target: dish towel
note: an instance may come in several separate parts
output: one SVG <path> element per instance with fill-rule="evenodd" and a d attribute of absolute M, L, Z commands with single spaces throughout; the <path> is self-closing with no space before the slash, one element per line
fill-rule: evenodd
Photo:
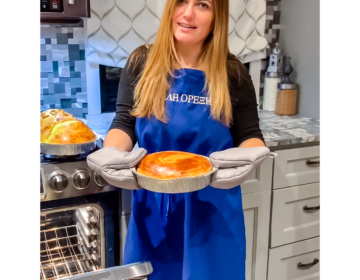
<path fill-rule="evenodd" d="M 90 0 L 91 12 L 91 17 L 86 22 L 86 32 L 87 36 L 86 57 L 87 61 L 108 66 L 120 67 L 124 67 L 128 57 L 134 49 L 144 44 L 151 44 L 155 42 L 156 34 L 160 24 L 160 20 L 165 6 L 166 0 Z M 231 52 L 244 63 L 265 58 L 266 54 L 265 50 L 268 44 L 264 36 L 266 16 L 266 0 L 229 0 L 230 4 L 229 29 L 229 47 Z"/>

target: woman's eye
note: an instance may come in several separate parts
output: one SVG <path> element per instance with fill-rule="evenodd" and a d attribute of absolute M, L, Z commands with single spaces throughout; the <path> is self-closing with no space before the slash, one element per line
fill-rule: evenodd
<path fill-rule="evenodd" d="M 207 4 L 203 3 L 199 3 L 199 5 L 201 8 L 208 9 L 209 7 Z"/>
<path fill-rule="evenodd" d="M 187 1 L 185 0 L 178 0 L 177 3 L 179 5 L 185 4 Z"/>

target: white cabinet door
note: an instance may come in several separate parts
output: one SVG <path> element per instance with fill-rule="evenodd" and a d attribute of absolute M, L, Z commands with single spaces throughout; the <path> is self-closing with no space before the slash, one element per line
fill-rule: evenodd
<path fill-rule="evenodd" d="M 269 226 L 270 218 L 270 211 L 271 191 L 242 195 L 246 234 L 246 280 L 262 280 L 266 279 L 268 255 Z"/>
<path fill-rule="evenodd" d="M 246 194 L 259 192 L 271 190 L 272 179 L 272 175 L 273 159 L 269 157 L 267 157 L 264 161 L 257 169 L 253 171 L 248 180 L 241 185 L 242 193 L 243 195 Z"/>
<path fill-rule="evenodd" d="M 273 189 L 283 188 L 292 186 L 318 182 L 320 181 L 320 164 L 314 164 L 315 162 L 320 160 L 320 146 L 313 146 L 311 147 L 307 147 L 277 151 L 278 155 L 274 161 L 274 170 Z"/>
<path fill-rule="evenodd" d="M 269 250 L 269 264 L 267 280 L 320 280 L 320 237 L 310 239 L 290 244 Z M 300 262 L 302 266 L 298 266 Z"/>
<path fill-rule="evenodd" d="M 316 209 L 312 210 L 305 210 L 304 207 L 318 207 L 320 204 L 320 183 L 315 183 L 283 189 L 273 191 L 272 217 L 271 224 L 271 248 L 286 244 L 310 238 L 315 237 L 320 235 L 320 210 Z"/>

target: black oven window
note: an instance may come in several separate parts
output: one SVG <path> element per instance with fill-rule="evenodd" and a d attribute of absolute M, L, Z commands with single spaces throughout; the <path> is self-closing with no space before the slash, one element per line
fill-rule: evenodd
<path fill-rule="evenodd" d="M 101 113 L 116 112 L 116 107 L 117 93 L 120 79 L 123 68 L 112 67 L 100 65 L 99 69 L 100 73 L 100 81 L 101 103 Z"/>

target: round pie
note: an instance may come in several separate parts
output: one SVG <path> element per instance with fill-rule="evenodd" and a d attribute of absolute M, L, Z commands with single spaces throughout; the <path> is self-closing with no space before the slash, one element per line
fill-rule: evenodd
<path fill-rule="evenodd" d="M 186 177 L 192 177 L 204 175 L 208 173 L 212 170 L 212 165 L 209 160 L 202 156 L 196 154 L 184 152 L 176 151 L 166 151 L 164 152 L 160 152 L 147 155 L 143 159 L 139 164 L 137 168 L 138 173 L 146 176 L 161 179 L 172 179 Z"/>
<path fill-rule="evenodd" d="M 41 123 L 41 130 L 54 123 L 59 121 L 75 119 L 75 117 L 71 114 L 68 113 L 61 109 L 50 109 L 41 113 L 40 117 Z"/>
<path fill-rule="evenodd" d="M 89 127 L 79 120 L 74 119 L 70 120 L 59 121 L 48 126 L 41 131 L 41 143 L 56 144 L 74 144 L 85 143 L 90 142 L 96 140 L 96 136 Z"/>

